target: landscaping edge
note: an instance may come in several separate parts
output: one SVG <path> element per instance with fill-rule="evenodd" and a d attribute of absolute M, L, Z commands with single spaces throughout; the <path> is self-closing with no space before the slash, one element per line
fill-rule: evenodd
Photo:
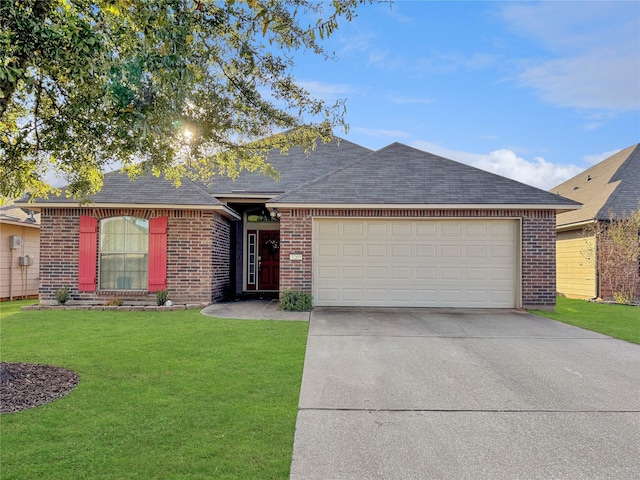
<path fill-rule="evenodd" d="M 169 311 L 178 310 L 201 309 L 207 307 L 211 303 L 194 303 L 192 304 L 173 304 L 172 306 L 138 305 L 109 306 L 103 305 L 45 305 L 37 304 L 20 307 L 24 311 L 41 310 L 82 310 L 105 311 Z"/>

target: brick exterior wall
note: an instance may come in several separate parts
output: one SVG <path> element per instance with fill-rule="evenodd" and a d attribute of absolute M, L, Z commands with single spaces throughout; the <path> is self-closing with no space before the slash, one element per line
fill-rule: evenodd
<path fill-rule="evenodd" d="M 213 211 L 171 210 L 76 208 L 46 208 L 42 210 L 40 244 L 41 255 L 40 268 L 40 301 L 44 304 L 56 304 L 55 293 L 58 288 L 66 286 L 70 289 L 70 304 L 77 303 L 103 304 L 115 297 L 122 299 L 125 304 L 139 304 L 156 305 L 155 293 L 122 290 L 114 291 L 78 292 L 78 270 L 79 220 L 81 215 L 89 215 L 99 219 L 127 215 L 146 219 L 164 216 L 168 217 L 167 234 L 167 288 L 170 298 L 175 304 L 206 303 L 222 299 L 230 289 L 229 269 L 229 220 Z"/>
<path fill-rule="evenodd" d="M 280 208 L 281 216 L 280 227 L 281 240 L 280 291 L 294 289 L 312 293 L 313 266 L 312 261 L 312 218 L 317 217 L 330 217 L 419 218 L 520 218 L 522 227 L 521 269 L 522 275 L 521 291 L 523 308 L 553 309 L 555 305 L 556 287 L 555 240 L 556 235 L 555 218 L 556 214 L 554 210 L 430 210 L 342 209 L 330 209 Z M 290 260 L 290 254 L 302 254 L 302 260 Z"/>
<path fill-rule="evenodd" d="M 530 211 L 522 217 L 522 248 L 521 252 L 522 272 L 522 298 L 523 308 L 530 309 L 554 309 L 556 301 L 556 226 L 555 211 Z"/>
<path fill-rule="evenodd" d="M 229 221 L 215 212 L 213 219 L 213 232 L 212 265 L 212 277 L 210 285 L 211 290 L 210 295 L 211 300 L 216 301 L 221 300 L 227 297 L 232 293 L 231 276 L 231 226 Z"/>

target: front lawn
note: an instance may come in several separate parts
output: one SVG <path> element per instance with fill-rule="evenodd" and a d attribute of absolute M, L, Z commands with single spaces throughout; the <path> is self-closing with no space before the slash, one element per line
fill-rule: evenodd
<path fill-rule="evenodd" d="M 0 303 L 2 361 L 52 364 L 73 370 L 81 376 L 79 386 L 66 397 L 40 407 L 2 415 L 0 470 L 4 479 L 141 479 L 288 479 L 308 325 L 304 322 L 227 320 L 203 316 L 197 310 L 162 312 L 72 311 L 20 311 L 18 307 L 34 301 Z"/>
<path fill-rule="evenodd" d="M 531 311 L 533 313 L 566 323 L 601 333 L 630 342 L 640 344 L 640 307 L 623 305 L 603 304 L 581 300 L 558 297 L 555 312 Z"/>

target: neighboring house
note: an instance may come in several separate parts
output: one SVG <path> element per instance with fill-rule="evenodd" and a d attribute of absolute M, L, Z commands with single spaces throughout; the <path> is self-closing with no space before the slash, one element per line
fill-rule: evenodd
<path fill-rule="evenodd" d="M 585 228 L 597 223 L 607 224 L 611 217 L 612 212 L 616 218 L 623 218 L 639 208 L 640 196 L 640 144 L 628 147 L 552 189 L 551 192 L 584 204 L 582 209 L 560 213 L 557 217 L 557 286 L 559 293 L 568 297 L 581 298 L 610 297 L 612 293 L 607 286 L 607 279 L 603 278 L 597 268 L 598 236 L 591 233 L 585 235 Z"/>
<path fill-rule="evenodd" d="M 39 290 L 39 258 L 40 216 L 26 207 L 22 208 L 15 205 L 11 200 L 0 206 L 0 301 L 24 298 L 37 298 Z"/>
<path fill-rule="evenodd" d="M 132 182 L 120 172 L 106 174 L 102 191 L 93 197 L 93 204 L 80 205 L 62 197 L 36 201 L 32 206 L 42 211 L 41 253 L 41 303 L 53 303 L 58 287 L 70 286 L 72 302 L 101 302 L 110 297 L 121 297 L 124 301 L 154 303 L 156 291 L 167 289 L 173 303 L 209 302 L 248 292 L 275 292 L 292 289 L 312 293 L 317 306 L 406 306 L 516 308 L 552 308 L 555 304 L 555 213 L 579 208 L 578 202 L 400 144 L 394 144 L 375 152 L 343 140 L 321 145 L 307 158 L 300 149 L 292 149 L 287 156 L 269 154 L 269 160 L 281 173 L 280 182 L 257 174 L 242 174 L 236 182 L 222 176 L 208 185 L 185 180 L 179 189 L 163 179 L 149 175 Z"/>

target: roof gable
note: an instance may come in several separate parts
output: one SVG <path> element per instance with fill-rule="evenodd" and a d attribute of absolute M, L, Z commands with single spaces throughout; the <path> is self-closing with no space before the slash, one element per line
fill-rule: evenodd
<path fill-rule="evenodd" d="M 558 226 L 568 225 L 596 220 L 608 220 L 612 211 L 618 217 L 624 216 L 637 209 L 640 201 L 640 143 L 626 148 L 559 185 L 550 191 L 585 204 L 581 210 L 563 213 L 557 216 Z"/>
<path fill-rule="evenodd" d="M 201 207 L 209 208 L 222 207 L 222 203 L 210 195 L 200 186 L 188 179 L 184 179 L 179 187 L 175 186 L 173 182 L 163 176 L 157 177 L 150 173 L 144 174 L 132 179 L 124 172 L 120 170 L 104 174 L 103 188 L 97 193 L 88 198 L 93 205 L 108 206 L 132 206 L 143 205 L 156 206 Z M 64 196 L 52 196 L 46 199 L 37 199 L 32 205 L 37 207 L 58 206 L 69 206 L 78 205 L 78 200 Z M 25 203 L 26 199 L 18 202 Z"/>
<path fill-rule="evenodd" d="M 578 203 L 522 183 L 398 143 L 394 143 L 378 151 L 372 153 L 297 189 L 274 199 L 273 204 L 361 204 L 382 205 L 519 205 L 562 206 L 568 208 L 578 208 Z"/>
<path fill-rule="evenodd" d="M 203 187 L 214 196 L 223 197 L 230 195 L 257 194 L 265 194 L 265 196 L 273 196 L 289 191 L 339 168 L 359 158 L 372 152 L 372 150 L 335 136 L 333 141 L 326 143 L 319 142 L 314 150 L 307 155 L 302 148 L 292 147 L 286 155 L 281 155 L 279 148 L 268 153 L 267 160 L 280 174 L 279 181 L 259 172 L 244 172 L 235 180 L 225 176 L 216 177 L 210 182 L 202 183 Z"/>

